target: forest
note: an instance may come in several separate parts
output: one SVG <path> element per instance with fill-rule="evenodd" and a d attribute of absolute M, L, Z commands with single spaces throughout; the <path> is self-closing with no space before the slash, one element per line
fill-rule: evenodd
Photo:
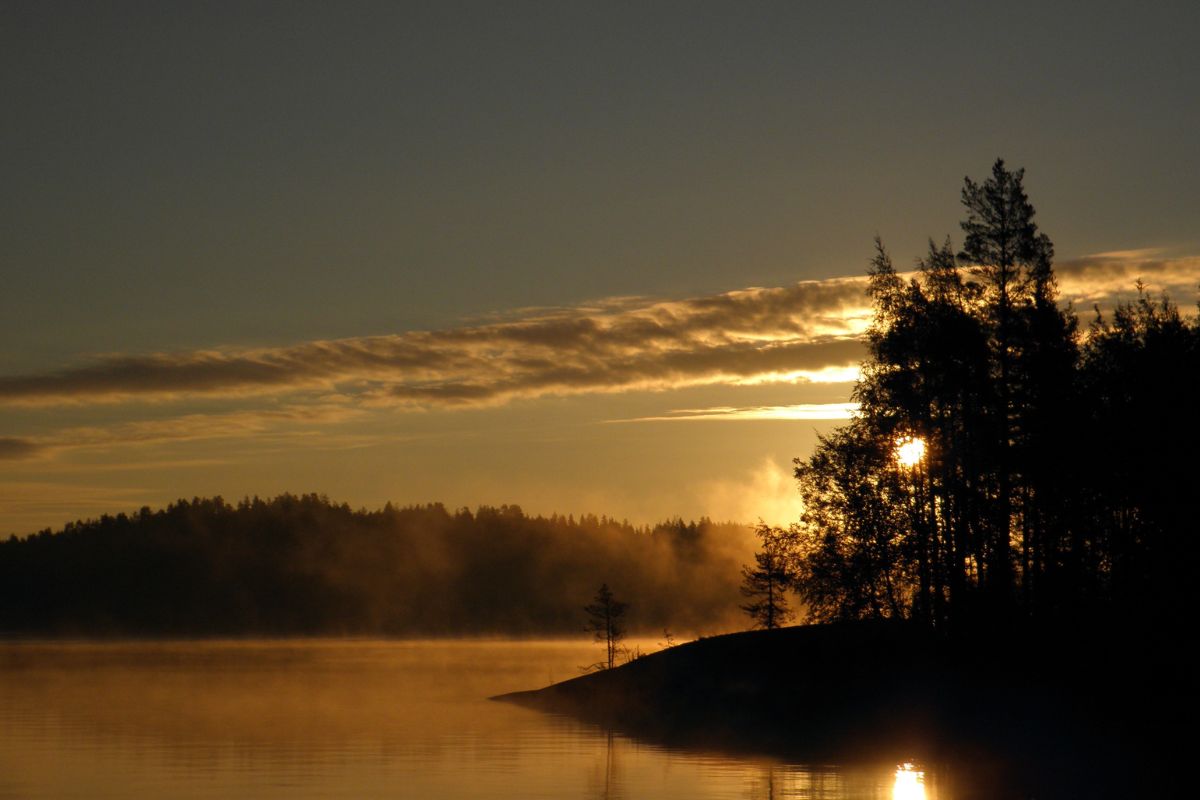
<path fill-rule="evenodd" d="M 527 516 L 517 505 L 450 511 L 439 504 L 357 511 L 317 495 L 284 495 L 271 499 L 247 498 L 233 505 L 220 498 L 181 500 L 161 510 L 103 517 L 0 542 L 0 633 L 103 636 L 350 635 L 583 635 L 585 604 L 605 581 L 631 606 L 626 620 L 632 631 L 662 636 L 664 627 L 678 633 L 714 632 L 738 626 L 739 568 L 754 552 L 754 535 L 745 525 L 674 521 L 642 528 L 602 517 Z"/>
<path fill-rule="evenodd" d="M 861 413 L 821 441 L 811 456 L 796 459 L 796 473 L 805 510 L 799 522 L 762 538 L 789 565 L 790 579 L 813 621 L 874 618 L 910 619 L 941 630 L 985 629 L 1032 619 L 1054 624 L 1087 619 L 1142 625 L 1191 619 L 1198 526 L 1195 493 L 1200 484 L 1200 435 L 1195 388 L 1200 371 L 1200 318 L 1183 314 L 1172 300 L 1132 286 L 1130 300 L 1081 322 L 1079 312 L 1058 302 L 1051 240 L 1039 231 L 1023 183 L 1023 170 L 1009 170 L 1000 159 L 982 184 L 966 178 L 962 193 L 964 242 L 957 252 L 950 239 L 930 245 L 911 277 L 900 274 L 880 240 L 869 273 L 874 317 L 855 395 Z"/>

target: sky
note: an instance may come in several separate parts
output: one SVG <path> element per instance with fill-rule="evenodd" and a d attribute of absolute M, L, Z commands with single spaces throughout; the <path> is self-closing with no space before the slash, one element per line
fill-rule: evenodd
<path fill-rule="evenodd" d="M 1194 309 L 1200 276 L 1200 54 L 1195 3 L 982 4 L 620 3 L 0 3 L 0 169 L 0 536 L 194 496 L 320 492 L 357 507 L 438 501 L 452 507 L 515 502 L 531 513 L 598 513 L 645 523 L 677 516 L 785 523 L 799 512 L 790 465 L 846 417 L 868 309 L 861 282 L 877 234 L 904 268 L 932 238 L 958 240 L 963 176 L 984 177 L 997 156 L 1021 168 L 1041 229 L 1055 241 L 1062 296 L 1090 320 L 1092 306 L 1131 298 L 1138 277 Z"/>

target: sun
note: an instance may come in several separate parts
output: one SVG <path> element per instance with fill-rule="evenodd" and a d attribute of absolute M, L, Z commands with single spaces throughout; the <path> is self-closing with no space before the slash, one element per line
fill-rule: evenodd
<path fill-rule="evenodd" d="M 912 468 L 919 464 L 924 457 L 926 448 L 925 442 L 921 437 L 905 436 L 897 439 L 895 450 L 896 458 L 901 467 Z"/>

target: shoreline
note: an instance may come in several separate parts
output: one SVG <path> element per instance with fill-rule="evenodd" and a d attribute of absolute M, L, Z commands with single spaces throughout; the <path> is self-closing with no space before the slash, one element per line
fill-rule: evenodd
<path fill-rule="evenodd" d="M 1147 763 L 1170 761 L 1170 727 L 1155 728 L 1185 679 L 1184 668 L 1163 672 L 1168 656 L 1155 638 L 1075 628 L 1031 630 L 985 638 L 950 640 L 904 622 L 862 622 L 803 626 L 722 635 L 681 644 L 611 669 L 579 676 L 538 689 L 503 694 L 488 699 L 571 717 L 662 746 L 750 754 L 808 763 L 920 762 L 964 765 L 970 772 L 1007 776 L 1032 791 L 1086 786 L 1093 795 L 1144 784 Z"/>

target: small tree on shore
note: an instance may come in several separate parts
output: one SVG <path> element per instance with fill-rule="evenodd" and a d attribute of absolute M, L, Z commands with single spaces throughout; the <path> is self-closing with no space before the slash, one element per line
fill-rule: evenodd
<path fill-rule="evenodd" d="M 620 643 L 625 635 L 623 617 L 629 607 L 627 603 L 617 600 L 605 582 L 598 590 L 592 603 L 583 608 L 588 616 L 588 622 L 585 629 L 593 634 L 594 641 L 604 643 L 606 648 L 606 659 L 594 665 L 594 667 L 611 669 L 615 666 L 617 656 L 621 649 Z"/>
<path fill-rule="evenodd" d="M 753 620 L 755 627 L 766 629 L 778 628 L 792 618 L 786 595 L 793 581 L 789 565 L 790 533 L 781 529 L 771 527 L 761 522 L 755 531 L 763 544 L 761 551 L 755 554 L 755 568 L 743 567 L 743 582 L 741 593 L 751 601 L 741 607 Z"/>

